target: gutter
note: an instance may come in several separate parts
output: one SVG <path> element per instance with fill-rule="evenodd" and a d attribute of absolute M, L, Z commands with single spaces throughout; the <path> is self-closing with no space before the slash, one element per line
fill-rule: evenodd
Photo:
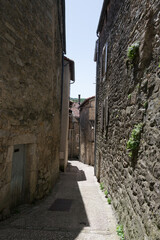
<path fill-rule="evenodd" d="M 64 51 L 62 54 L 62 66 L 61 79 L 61 118 L 62 116 L 62 110 L 63 96 L 63 91 L 64 77 Z"/>
<path fill-rule="evenodd" d="M 65 19 L 65 0 L 61 0 L 62 8 L 62 12 L 63 26 L 63 51 L 66 55 L 66 34 Z"/>

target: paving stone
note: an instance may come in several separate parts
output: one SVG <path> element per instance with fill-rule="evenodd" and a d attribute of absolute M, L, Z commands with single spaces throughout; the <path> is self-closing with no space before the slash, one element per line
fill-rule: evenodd
<path fill-rule="evenodd" d="M 108 205 L 107 201 L 103 193 L 100 189 L 96 179 L 94 176 L 94 168 L 77 161 L 69 161 L 70 166 L 65 173 L 61 173 L 59 180 L 50 195 L 42 201 L 40 201 L 33 206 L 29 205 L 20 206 L 19 209 L 21 212 L 13 215 L 10 219 L 1 222 L 0 229 L 0 239 L 4 240 L 62 240 L 60 239 L 69 240 L 117 240 L 119 239 L 116 233 L 116 220 L 111 205 Z M 70 208 L 55 211 L 50 211 L 51 206 L 60 199 L 62 204 L 64 202 L 68 203 L 66 200 L 71 201 Z M 79 172 L 83 172 L 81 180 L 79 176 Z M 76 167 L 77 171 L 72 171 Z"/>

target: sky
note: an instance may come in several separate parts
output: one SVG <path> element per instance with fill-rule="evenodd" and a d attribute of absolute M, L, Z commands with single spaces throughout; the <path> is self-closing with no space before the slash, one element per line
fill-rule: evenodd
<path fill-rule="evenodd" d="M 82 1 L 74 0 L 66 0 L 66 56 L 71 59 L 75 62 L 75 83 L 71 85 L 71 89 L 70 96 L 74 98 L 78 97 L 78 94 L 80 94 L 82 98 L 87 98 L 95 95 L 96 69 L 96 63 L 93 61 L 94 57 L 95 43 L 97 39 L 96 32 L 98 24 L 103 3 L 103 0 L 80 0 Z"/>

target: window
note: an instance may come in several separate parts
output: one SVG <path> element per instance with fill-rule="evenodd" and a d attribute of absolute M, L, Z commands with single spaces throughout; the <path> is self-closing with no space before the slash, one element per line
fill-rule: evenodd
<path fill-rule="evenodd" d="M 108 130 L 109 120 L 109 112 L 108 101 L 108 97 L 106 97 L 106 99 L 102 102 L 101 109 L 101 114 L 100 123 L 100 127 L 103 134 L 104 130 L 107 135 Z"/>
<path fill-rule="evenodd" d="M 107 65 L 107 49 L 108 45 L 107 42 L 103 48 L 101 59 L 101 81 L 105 81 L 106 77 Z"/>

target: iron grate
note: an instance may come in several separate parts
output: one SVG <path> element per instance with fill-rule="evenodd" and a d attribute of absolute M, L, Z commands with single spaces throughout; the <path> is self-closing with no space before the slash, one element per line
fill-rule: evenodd
<path fill-rule="evenodd" d="M 69 199 L 56 199 L 49 209 L 51 211 L 69 211 L 71 207 L 73 200 Z"/>

